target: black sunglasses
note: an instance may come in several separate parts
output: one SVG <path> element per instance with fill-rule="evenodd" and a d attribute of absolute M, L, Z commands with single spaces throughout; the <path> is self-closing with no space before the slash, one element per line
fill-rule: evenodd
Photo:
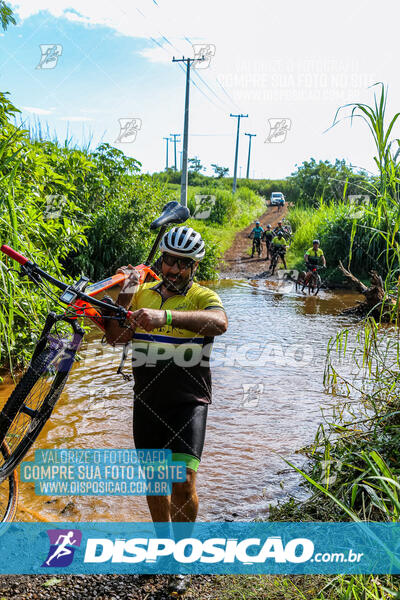
<path fill-rule="evenodd" d="M 180 270 L 182 270 L 186 269 L 192 265 L 196 262 L 192 259 L 188 258 L 181 258 L 173 255 L 167 254 L 163 253 L 165 254 L 162 254 L 162 259 L 167 265 L 173 267 L 176 263 Z"/>

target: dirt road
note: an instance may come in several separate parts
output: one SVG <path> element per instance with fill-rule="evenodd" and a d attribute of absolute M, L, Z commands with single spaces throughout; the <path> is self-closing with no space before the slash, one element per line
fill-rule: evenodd
<path fill-rule="evenodd" d="M 237 233 L 233 244 L 225 254 L 221 262 L 219 271 L 221 277 L 229 277 L 233 278 L 259 274 L 267 270 L 269 263 L 265 260 L 266 256 L 266 250 L 264 241 L 262 244 L 262 254 L 260 259 L 256 257 L 252 259 L 251 254 L 252 240 L 247 237 L 255 225 L 253 223 Z M 287 212 L 287 204 L 278 211 L 278 207 L 273 207 L 269 206 L 265 213 L 259 218 L 261 226 L 265 229 L 266 225 L 270 223 L 273 228 L 284 217 Z"/>

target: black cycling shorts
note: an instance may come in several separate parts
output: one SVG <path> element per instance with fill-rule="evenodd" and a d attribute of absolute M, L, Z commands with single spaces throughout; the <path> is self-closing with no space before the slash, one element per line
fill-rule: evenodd
<path fill-rule="evenodd" d="M 133 416 L 133 434 L 136 449 L 171 449 L 173 456 L 173 460 L 186 462 L 186 466 L 196 471 L 200 462 L 205 439 L 208 404 L 202 403 L 185 403 L 171 402 L 167 394 L 163 394 L 161 401 L 152 402 L 147 399 L 135 398 Z"/>

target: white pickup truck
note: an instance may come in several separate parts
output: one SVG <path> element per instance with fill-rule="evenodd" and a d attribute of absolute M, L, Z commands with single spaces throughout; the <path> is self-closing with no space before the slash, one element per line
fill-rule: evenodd
<path fill-rule="evenodd" d="M 283 193 L 279 192 L 272 192 L 270 198 L 270 202 L 271 206 L 282 205 L 286 204 L 285 203 L 285 199 Z"/>

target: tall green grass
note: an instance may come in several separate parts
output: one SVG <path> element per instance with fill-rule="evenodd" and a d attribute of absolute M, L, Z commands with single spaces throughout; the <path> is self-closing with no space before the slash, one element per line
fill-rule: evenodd
<path fill-rule="evenodd" d="M 340 331 L 329 343 L 325 373 L 325 387 L 338 401 L 333 414 L 319 429 L 313 444 L 303 450 L 308 462 L 302 469 L 292 465 L 302 476 L 311 496 L 303 503 L 292 501 L 271 509 L 271 518 L 279 520 L 377 521 L 396 522 L 400 521 L 400 404 L 398 391 L 400 384 L 400 344 L 398 334 L 397 302 L 394 311 L 395 327 L 390 331 L 372 318 L 367 318 L 360 328 Z M 371 202 L 359 209 L 356 217 L 345 201 L 337 206 L 326 205 L 322 201 L 314 213 L 301 209 L 291 211 L 290 218 L 295 230 L 292 252 L 294 260 L 311 237 L 319 237 L 329 263 L 346 254 L 345 263 L 356 275 L 374 267 L 383 277 L 387 294 L 394 293 L 398 301 L 399 247 L 399 229 L 400 221 L 399 192 L 400 176 L 399 153 L 400 141 L 389 139 L 400 113 L 386 121 L 387 94 L 383 85 L 379 84 L 379 94 L 375 93 L 373 106 L 356 103 L 339 108 L 334 120 L 335 125 L 343 110 L 350 109 L 349 119 L 361 118 L 367 125 L 375 143 L 376 153 L 374 157 L 380 175 L 371 184 Z M 400 596 L 397 577 L 356 575 L 331 578 L 326 586 L 315 595 L 319 598 L 330 598 L 332 589 L 334 598 L 370 598 L 375 600 Z"/>

